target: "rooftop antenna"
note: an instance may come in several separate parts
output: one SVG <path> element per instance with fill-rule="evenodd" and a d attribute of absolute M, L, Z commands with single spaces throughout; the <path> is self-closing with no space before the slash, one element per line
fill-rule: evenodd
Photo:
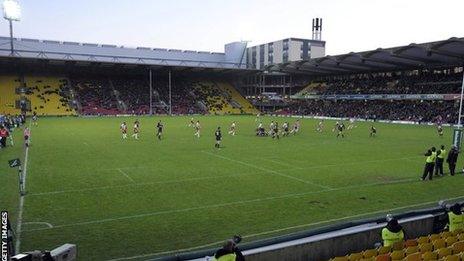
<path fill-rule="evenodd" d="M 312 40 L 316 40 L 321 41 L 322 39 L 322 18 L 313 18 L 312 21 Z"/>

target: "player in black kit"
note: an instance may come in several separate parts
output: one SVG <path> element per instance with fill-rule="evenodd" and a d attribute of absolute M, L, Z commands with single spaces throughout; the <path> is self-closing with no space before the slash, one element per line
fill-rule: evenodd
<path fill-rule="evenodd" d="M 216 143 L 215 144 L 215 148 L 220 148 L 220 144 L 222 137 L 222 135 L 220 127 L 219 126 L 215 132 Z"/>
<path fill-rule="evenodd" d="M 377 132 L 376 128 L 372 125 L 370 129 L 370 137 L 375 137 Z"/>
<path fill-rule="evenodd" d="M 161 120 L 157 123 L 156 128 L 157 126 L 157 136 L 160 141 L 162 136 L 163 131 L 163 127 L 164 127 L 161 121 Z"/>
<path fill-rule="evenodd" d="M 344 138 L 344 134 L 345 126 L 343 122 L 342 122 L 338 124 L 337 127 L 338 132 L 337 137 L 337 139 L 340 135 L 343 139 Z"/>

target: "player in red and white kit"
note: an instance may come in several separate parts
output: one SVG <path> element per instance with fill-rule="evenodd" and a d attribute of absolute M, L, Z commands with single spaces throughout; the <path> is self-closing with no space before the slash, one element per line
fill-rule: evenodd
<path fill-rule="evenodd" d="M 121 134 L 122 132 L 122 137 L 123 139 L 127 139 L 127 126 L 126 122 L 123 122 L 120 126 Z"/>
<path fill-rule="evenodd" d="M 138 134 L 140 130 L 140 125 L 138 120 L 137 119 L 134 123 L 133 132 L 132 138 L 133 136 L 137 141 L 138 139 Z"/>

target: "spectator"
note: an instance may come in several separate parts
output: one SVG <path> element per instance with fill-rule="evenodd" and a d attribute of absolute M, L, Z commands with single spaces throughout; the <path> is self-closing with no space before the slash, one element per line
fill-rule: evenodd
<path fill-rule="evenodd" d="M 400 225 L 399 224 L 397 219 L 393 217 L 389 216 L 387 216 L 387 223 L 386 227 L 382 229 L 382 235 L 383 245 L 386 246 L 390 246 L 394 244 L 395 242 L 399 242 L 403 241 L 405 236 L 404 233 L 402 226 Z"/>
<path fill-rule="evenodd" d="M 231 239 L 232 240 L 227 240 L 223 247 L 216 252 L 213 260 L 220 261 L 244 261 L 245 259 L 243 255 L 236 245 L 235 241 Z"/>

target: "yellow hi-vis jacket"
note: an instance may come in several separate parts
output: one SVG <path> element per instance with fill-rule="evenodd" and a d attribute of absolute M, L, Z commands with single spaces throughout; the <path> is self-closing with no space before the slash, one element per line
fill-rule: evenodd
<path fill-rule="evenodd" d="M 435 152 L 431 152 L 431 155 L 426 158 L 426 163 L 434 163 L 436 159 L 437 153 Z"/>
<path fill-rule="evenodd" d="M 440 149 L 440 153 L 437 157 L 441 159 L 444 159 L 446 154 L 446 150 L 444 149 Z"/>
<path fill-rule="evenodd" d="M 464 214 L 458 215 L 450 211 L 449 213 L 448 211 L 449 223 L 449 231 L 451 232 L 455 231 L 459 229 L 464 230 Z"/>
<path fill-rule="evenodd" d="M 214 261 L 235 261 L 236 259 L 236 254 L 234 253 L 229 253 L 231 254 L 224 255 L 218 258 L 219 259 L 213 258 Z"/>
<path fill-rule="evenodd" d="M 385 246 L 389 246 L 393 245 L 393 243 L 397 242 L 405 240 L 404 239 L 404 234 L 402 230 L 396 233 L 392 232 L 386 228 L 383 228 L 382 231 L 382 235 L 383 245 Z"/>

